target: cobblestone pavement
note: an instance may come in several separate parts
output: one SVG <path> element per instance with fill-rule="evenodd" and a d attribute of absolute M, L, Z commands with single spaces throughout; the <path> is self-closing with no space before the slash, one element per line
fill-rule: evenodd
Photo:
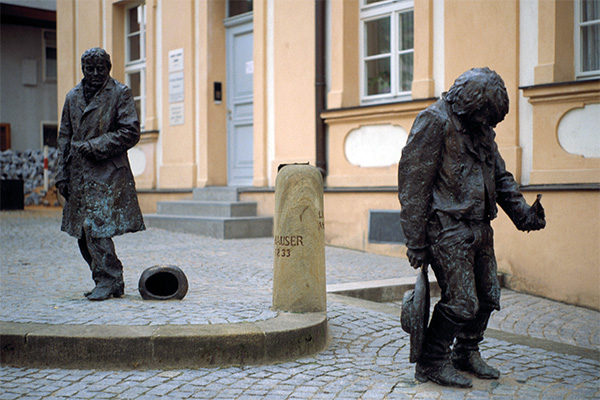
<path fill-rule="evenodd" d="M 502 310 L 494 314 L 490 327 L 499 330 L 529 336 L 591 349 L 600 350 L 600 313 L 587 309 L 532 296 L 526 296 L 510 290 L 502 290 Z"/>
<path fill-rule="evenodd" d="M 501 302 L 502 310 L 493 313 L 489 323 L 488 328 L 534 338 L 543 339 L 554 342 L 562 343 L 589 349 L 600 350 L 600 313 L 595 311 L 542 298 L 526 295 L 506 289 L 502 289 Z M 439 298 L 431 297 L 432 308 Z M 400 308 L 402 302 L 393 302 L 393 306 Z"/>
<path fill-rule="evenodd" d="M 475 380 L 473 389 L 443 388 L 431 383 L 419 384 L 413 379 L 414 365 L 408 362 L 408 336 L 400 328 L 397 304 L 379 305 L 362 301 L 343 301 L 340 296 L 330 296 L 328 307 L 330 344 L 325 351 L 299 360 L 262 365 L 178 370 L 121 370 L 115 371 L 0 367 L 0 399 L 204 399 L 600 399 L 599 320 L 600 313 L 505 290 L 502 299 L 503 310 L 492 316 L 491 327 L 502 331 L 482 343 L 483 356 L 503 373 L 498 381 Z M 246 322 L 272 318 L 275 314 L 270 310 L 272 277 L 272 239 L 223 241 L 151 229 L 145 232 L 120 237 L 114 242 L 125 266 L 126 298 L 97 303 L 86 301 L 81 294 L 91 286 L 90 272 L 80 258 L 75 240 L 58 232 L 59 214 L 39 211 L 0 213 L 0 249 L 2 260 L 0 268 L 0 321 L 39 322 L 54 324 L 193 324 Z M 404 260 L 327 247 L 327 284 L 408 276 L 415 273 Z M 190 281 L 190 291 L 182 302 L 149 302 L 141 300 L 137 291 L 137 279 L 145 268 L 160 263 L 176 264 L 184 270 Z M 525 345 L 513 339 L 515 334 L 536 339 Z M 561 347 L 561 343 L 587 349 L 588 353 L 573 352 L 569 346 Z M 554 343 L 557 351 L 548 351 L 547 343 Z"/>
<path fill-rule="evenodd" d="M 115 248 L 124 265 L 125 297 L 107 302 L 90 302 L 81 294 L 94 286 L 89 269 L 79 253 L 76 240 L 60 231 L 60 213 L 39 209 L 34 212 L 2 212 L 0 239 L 3 261 L 1 270 L 3 283 L 0 287 L 0 321 L 49 323 L 54 324 L 117 324 L 140 325 L 191 324 L 253 322 L 274 317 L 276 313 L 269 311 L 272 301 L 273 239 L 221 240 L 154 229 L 115 238 Z M 373 275 L 366 267 L 375 271 L 379 279 L 415 275 L 414 271 L 403 260 L 336 248 L 327 248 L 327 284 L 367 280 Z M 189 280 L 189 290 L 182 302 L 150 302 L 142 300 L 137 290 L 139 277 L 145 268 L 161 264 L 179 265 Z"/>

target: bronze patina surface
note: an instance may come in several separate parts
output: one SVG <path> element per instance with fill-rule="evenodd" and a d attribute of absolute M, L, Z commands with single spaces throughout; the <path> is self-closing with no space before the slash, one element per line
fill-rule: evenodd
<path fill-rule="evenodd" d="M 122 265 L 115 252 L 112 237 L 126 233 L 140 231 L 145 229 L 127 153 L 140 139 L 140 125 L 132 94 L 129 88 L 109 76 L 111 65 L 110 56 L 101 48 L 92 48 L 83 53 L 81 60 L 84 77 L 80 83 L 67 94 L 62 113 L 58 142 L 60 157 L 56 186 L 66 200 L 64 208 L 61 230 L 78 239 L 81 254 L 90 267 L 96 287 L 85 295 L 91 300 L 106 300 L 112 296 L 119 297 L 124 293 Z"/>
<path fill-rule="evenodd" d="M 482 340 L 491 312 L 500 309 L 500 286 L 497 279 L 497 267 L 493 245 L 493 233 L 490 222 L 497 216 L 499 204 L 518 229 L 524 231 L 539 230 L 545 226 L 545 215 L 539 199 L 530 207 L 520 192 L 513 176 L 506 168 L 495 141 L 494 127 L 503 120 L 509 109 L 508 95 L 502 77 L 488 68 L 476 68 L 463 73 L 440 99 L 418 115 L 413 125 L 399 163 L 398 176 L 399 198 L 401 205 L 401 224 L 407 240 L 407 256 L 412 266 L 418 269 L 430 264 L 441 289 L 441 299 L 435 306 L 430 323 L 425 332 L 416 367 L 416 378 L 421 381 L 431 380 L 443 385 L 462 387 L 472 387 L 472 381 L 456 371 L 465 370 L 483 378 L 497 379 L 500 373 L 481 360 L 478 345 Z"/>

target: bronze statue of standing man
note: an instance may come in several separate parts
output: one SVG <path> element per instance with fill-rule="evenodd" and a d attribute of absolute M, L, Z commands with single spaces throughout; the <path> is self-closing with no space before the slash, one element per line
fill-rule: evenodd
<path fill-rule="evenodd" d="M 84 79 L 67 94 L 62 114 L 58 140 L 60 155 L 59 169 L 56 180 L 57 189 L 66 200 L 63 215 L 61 230 L 78 239 L 81 254 L 90 267 L 96 287 L 85 295 L 88 299 L 94 301 L 106 300 L 112 296 L 121 297 L 124 293 L 123 267 L 115 252 L 112 237 L 126 233 L 140 231 L 145 229 L 127 153 L 140 139 L 140 124 L 130 89 L 109 76 L 111 68 L 110 56 L 102 48 L 93 48 L 84 52 L 81 62 Z"/>
<path fill-rule="evenodd" d="M 478 344 L 482 341 L 492 310 L 500 310 L 500 288 L 497 278 L 497 266 L 493 246 L 493 232 L 490 223 L 497 215 L 497 203 L 504 210 L 519 230 L 526 231 L 543 229 L 546 223 L 543 209 L 538 201 L 530 207 L 519 191 L 518 185 L 508 171 L 495 143 L 494 127 L 508 114 L 509 101 L 504 82 L 497 73 L 487 68 L 470 69 L 462 74 L 439 100 L 418 115 L 413 125 L 399 164 L 398 179 L 402 226 L 407 239 L 407 256 L 413 268 L 425 268 L 431 265 L 441 289 L 441 299 L 435 306 L 430 323 L 425 332 L 422 348 L 416 366 L 416 379 L 423 382 L 430 380 L 442 385 L 458 387 L 472 387 L 472 381 L 456 370 L 466 371 L 485 379 L 498 379 L 501 372 L 482 361 Z"/>

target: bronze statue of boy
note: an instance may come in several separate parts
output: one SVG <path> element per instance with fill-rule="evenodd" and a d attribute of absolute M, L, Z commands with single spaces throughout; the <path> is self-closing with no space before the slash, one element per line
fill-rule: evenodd
<path fill-rule="evenodd" d="M 545 226 L 545 215 L 538 198 L 533 206 L 528 206 L 498 150 L 493 129 L 508 113 L 509 101 L 504 82 L 498 74 L 488 68 L 477 68 L 463 73 L 440 99 L 417 116 L 403 151 L 398 170 L 399 198 L 401 205 L 401 223 L 407 239 L 407 256 L 414 269 L 431 265 L 441 289 L 441 299 L 436 305 L 424 337 L 423 344 L 416 366 L 416 379 L 423 382 L 430 380 L 442 385 L 458 387 L 472 387 L 472 381 L 456 370 L 468 371 L 483 379 L 499 379 L 500 372 L 483 361 L 478 350 L 492 311 L 500 309 L 500 288 L 497 278 L 497 267 L 493 246 L 493 233 L 490 223 L 497 215 L 497 203 L 504 210 L 518 229 L 523 231 L 538 230 Z"/>
<path fill-rule="evenodd" d="M 127 153 L 140 139 L 140 125 L 132 94 L 129 88 L 109 76 L 111 68 L 110 56 L 102 48 L 91 48 L 80 57 L 84 79 L 67 94 L 62 113 L 58 142 L 60 157 L 56 187 L 66 200 L 64 208 L 61 230 L 77 238 L 81 254 L 89 266 L 96 286 L 92 291 L 84 294 L 89 300 L 98 301 L 124 295 L 123 267 L 115 252 L 112 237 L 126 233 L 140 231 L 145 229 Z"/>

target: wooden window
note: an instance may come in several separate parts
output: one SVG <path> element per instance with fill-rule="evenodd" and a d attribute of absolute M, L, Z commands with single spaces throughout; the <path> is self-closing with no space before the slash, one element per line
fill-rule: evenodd
<path fill-rule="evenodd" d="M 596 77 L 600 76 L 600 0 L 575 0 L 575 67 L 577 78 L 582 79 Z"/>
<path fill-rule="evenodd" d="M 361 98 L 363 103 L 379 103 L 410 99 L 413 76 L 414 34 L 414 24 L 413 1 L 364 0 L 361 9 L 360 17 L 361 21 Z"/>
<path fill-rule="evenodd" d="M 126 36 L 125 53 L 125 82 L 131 90 L 142 128 L 144 127 L 146 98 L 146 5 L 142 3 L 126 9 L 125 28 Z"/>

